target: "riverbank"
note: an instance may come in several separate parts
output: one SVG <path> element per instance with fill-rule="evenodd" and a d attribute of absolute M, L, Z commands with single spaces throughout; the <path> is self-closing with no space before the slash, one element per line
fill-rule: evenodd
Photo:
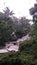
<path fill-rule="evenodd" d="M 30 38 L 28 33 L 27 35 L 22 37 L 23 38 L 20 38 L 16 41 L 14 42 L 17 44 L 12 44 L 13 42 L 8 43 L 10 44 L 6 43 L 6 46 L 4 48 L 0 49 L 0 53 L 5 53 L 11 51 L 16 51 L 17 52 L 19 48 L 19 43 L 25 41 L 25 40 L 29 40 Z"/>

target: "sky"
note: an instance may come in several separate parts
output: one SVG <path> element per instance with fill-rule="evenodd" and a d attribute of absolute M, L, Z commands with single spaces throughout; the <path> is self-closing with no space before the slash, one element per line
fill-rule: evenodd
<path fill-rule="evenodd" d="M 29 19 L 33 19 L 32 18 L 29 13 L 29 9 L 35 5 L 33 4 L 37 1 L 35 0 L 0 0 L 0 11 L 2 11 L 6 6 L 9 7 L 10 10 L 14 10 L 12 11 L 14 12 L 16 17 L 20 17 L 25 16 Z"/>

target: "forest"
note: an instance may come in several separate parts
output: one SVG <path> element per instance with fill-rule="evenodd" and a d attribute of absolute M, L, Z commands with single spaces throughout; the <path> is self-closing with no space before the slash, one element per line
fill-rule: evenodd
<path fill-rule="evenodd" d="M 32 6 L 29 10 L 30 14 L 33 18 L 32 22 L 33 20 L 33 24 L 31 26 L 29 22 L 32 20 L 30 20 L 25 17 L 18 18 L 13 15 L 16 14 L 12 11 L 9 11 L 11 10 L 7 7 L 2 11 L 4 12 L 0 12 L 0 49 L 3 47 L 5 47 L 6 42 L 11 42 L 16 41 L 20 38 L 21 38 L 26 35 L 29 34 L 30 38 L 29 40 L 26 40 L 22 42 L 20 42 L 19 46 L 19 50 L 17 52 L 13 51 L 10 51 L 6 53 L 0 53 L 0 65 L 37 65 L 37 4 L 35 3 L 33 8 Z M 13 34 L 14 31 L 14 36 Z"/>

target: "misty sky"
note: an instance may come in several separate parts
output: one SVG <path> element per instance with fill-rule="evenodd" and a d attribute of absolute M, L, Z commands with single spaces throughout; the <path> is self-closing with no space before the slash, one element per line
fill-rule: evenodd
<path fill-rule="evenodd" d="M 0 0 L 0 10 L 1 12 L 3 8 L 4 9 L 7 5 L 10 9 L 11 11 L 12 9 L 15 14 L 15 16 L 20 17 L 21 16 L 25 16 L 30 19 L 31 18 L 32 18 L 29 14 L 29 10 L 33 5 L 34 7 L 35 0 Z"/>

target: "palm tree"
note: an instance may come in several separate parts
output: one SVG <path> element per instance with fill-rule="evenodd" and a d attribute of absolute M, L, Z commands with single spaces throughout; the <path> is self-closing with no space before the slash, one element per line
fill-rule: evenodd
<path fill-rule="evenodd" d="M 10 10 L 7 6 L 4 11 L 3 9 L 5 15 L 10 16 L 8 15 L 13 15 L 14 14 L 12 10 L 11 12 Z"/>

